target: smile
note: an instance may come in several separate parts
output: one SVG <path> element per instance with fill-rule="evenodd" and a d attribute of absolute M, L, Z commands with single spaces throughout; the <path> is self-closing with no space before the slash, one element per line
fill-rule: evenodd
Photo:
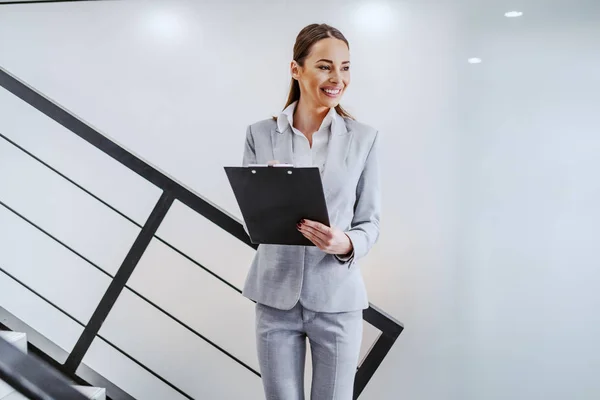
<path fill-rule="evenodd" d="M 324 93 L 330 97 L 335 97 L 339 95 L 342 91 L 341 89 L 321 89 Z"/>

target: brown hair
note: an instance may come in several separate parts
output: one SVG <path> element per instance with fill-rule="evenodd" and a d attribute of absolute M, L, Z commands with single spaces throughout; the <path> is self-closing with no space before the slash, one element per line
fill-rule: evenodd
<path fill-rule="evenodd" d="M 313 45 L 323 39 L 330 38 L 334 38 L 344 41 L 349 49 L 349 43 L 343 34 L 337 29 L 326 24 L 311 24 L 301 30 L 296 39 L 293 51 L 293 58 L 299 66 L 303 67 L 305 60 L 309 55 Z M 296 101 L 300 99 L 300 89 L 299 82 L 292 78 L 288 98 L 284 109 Z M 353 119 L 355 118 L 350 114 L 340 105 L 334 107 L 340 116 Z"/>

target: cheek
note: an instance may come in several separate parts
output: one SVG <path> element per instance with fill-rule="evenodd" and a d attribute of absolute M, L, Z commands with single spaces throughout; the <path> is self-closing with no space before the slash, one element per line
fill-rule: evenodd
<path fill-rule="evenodd" d="M 318 75 L 312 74 L 305 74 L 302 78 L 301 82 L 301 86 L 306 90 L 311 91 L 318 90 L 318 89 L 321 85 L 322 81 Z"/>
<path fill-rule="evenodd" d="M 322 75 L 315 74 L 312 78 L 311 83 L 312 81 L 311 85 L 316 89 L 320 89 L 318 88 L 327 80 L 326 77 L 320 76 Z"/>
<path fill-rule="evenodd" d="M 347 75 L 343 77 L 343 79 L 345 86 L 348 86 L 351 82 L 351 78 L 350 74 L 347 74 Z"/>

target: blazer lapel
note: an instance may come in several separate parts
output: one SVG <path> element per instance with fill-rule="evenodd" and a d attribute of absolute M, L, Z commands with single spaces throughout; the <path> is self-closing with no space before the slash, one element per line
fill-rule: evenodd
<path fill-rule="evenodd" d="M 281 163 L 286 163 L 293 164 L 293 155 L 292 140 L 292 136 L 289 131 L 289 127 L 282 132 L 280 132 L 276 129 L 271 130 L 271 137 L 273 153 L 273 160 L 277 160 Z"/>
<path fill-rule="evenodd" d="M 344 185 L 343 178 L 347 169 L 347 157 L 353 137 L 353 132 L 348 129 L 344 119 L 340 116 L 336 114 L 336 124 L 335 129 L 332 129 L 327 151 L 327 158 L 322 177 L 325 198 L 328 203 L 331 195 L 340 184 Z M 273 160 L 277 160 L 281 163 L 295 164 L 293 154 L 293 135 L 289 126 L 282 132 L 275 128 L 271 130 L 271 137 L 273 153 Z"/>
<path fill-rule="evenodd" d="M 347 129 L 344 119 L 339 117 L 339 123 L 335 130 L 332 130 L 328 147 L 328 153 L 322 178 L 325 197 L 328 202 L 330 196 L 338 185 L 343 184 L 343 178 L 347 169 L 347 157 L 353 137 L 353 133 Z"/>

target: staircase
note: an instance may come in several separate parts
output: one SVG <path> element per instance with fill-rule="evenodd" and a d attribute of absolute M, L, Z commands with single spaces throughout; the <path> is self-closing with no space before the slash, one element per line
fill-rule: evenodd
<path fill-rule="evenodd" d="M 252 243 L 239 220 L 116 143 L 0 66 L 0 107 L 9 120 L 0 119 L 0 158 L 3 162 L 0 175 L 0 299 L 0 327 L 26 333 L 30 352 L 41 356 L 76 381 L 61 382 L 73 396 L 82 397 L 68 384 L 86 382 L 102 387 L 114 400 L 260 399 L 263 392 L 253 339 L 253 303 L 242 296 L 243 274 L 231 265 L 247 265 L 257 246 Z M 356 372 L 354 398 L 358 398 L 404 329 L 402 324 L 372 304 L 362 314 L 370 340 L 365 341 L 365 354 Z M 208 296 L 215 300 L 198 309 L 193 307 Z M 21 251 L 27 247 L 41 249 L 24 258 Z M 174 341 L 158 333 L 162 330 L 171 332 Z M 224 259 L 217 249 L 221 248 L 231 249 Z M 230 332 L 232 323 L 237 324 L 236 332 Z M 78 221 L 66 227 L 64 221 Z"/>
<path fill-rule="evenodd" d="M 8 331 L 0 331 L 0 338 L 11 344 L 24 353 L 27 353 L 28 344 L 27 341 L 27 335 L 23 333 Z M 73 385 L 73 387 L 81 393 L 87 398 L 93 400 L 106 400 L 106 389 L 86 386 Z M 5 383 L 0 380 L 0 400 L 17 400 L 28 399 L 16 391 Z"/>

